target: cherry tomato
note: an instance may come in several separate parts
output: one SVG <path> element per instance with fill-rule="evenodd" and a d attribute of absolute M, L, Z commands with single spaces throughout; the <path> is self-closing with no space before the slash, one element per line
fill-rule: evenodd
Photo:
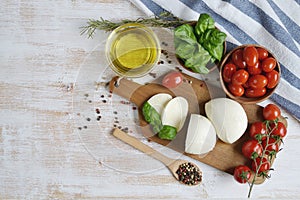
<path fill-rule="evenodd" d="M 278 122 L 277 124 L 277 128 L 276 125 L 275 123 L 272 123 L 270 126 L 270 131 L 272 136 L 277 136 L 281 138 L 284 138 L 286 136 L 287 130 L 285 126 L 282 122 Z"/>
<path fill-rule="evenodd" d="M 268 80 L 267 88 L 271 89 L 272 88 L 273 88 L 278 84 L 279 80 L 279 74 L 276 70 L 272 70 L 271 72 L 266 73 L 266 76 Z"/>
<path fill-rule="evenodd" d="M 258 61 L 255 65 L 251 66 L 247 66 L 247 69 L 248 73 L 252 75 L 261 74 L 262 70 L 260 61 L 259 63 Z"/>
<path fill-rule="evenodd" d="M 244 90 L 243 86 L 240 85 L 230 84 L 228 86 L 229 91 L 235 96 L 242 96 L 244 94 Z"/>
<path fill-rule="evenodd" d="M 257 49 L 253 46 L 248 46 L 244 48 L 243 53 L 243 60 L 246 62 L 247 66 L 254 66 L 258 61 L 258 53 Z"/>
<path fill-rule="evenodd" d="M 249 167 L 244 165 L 240 165 L 236 167 L 235 166 L 234 173 L 234 178 L 237 182 L 241 183 L 245 183 L 248 182 L 251 177 L 251 171 Z"/>
<path fill-rule="evenodd" d="M 256 159 L 252 161 L 252 169 L 254 172 L 258 171 L 258 173 L 265 172 L 266 172 L 270 169 L 270 165 L 271 166 L 269 161 L 268 159 L 264 157 L 262 158 L 259 157 L 257 158 Z M 259 170 L 258 168 L 259 166 Z"/>
<path fill-rule="evenodd" d="M 235 65 L 231 63 L 228 63 L 224 66 L 222 76 L 224 81 L 228 83 L 231 82 L 232 75 L 236 72 L 236 67 Z"/>
<path fill-rule="evenodd" d="M 268 104 L 267 106 L 263 108 L 263 116 L 265 120 L 276 120 L 279 116 L 280 118 L 281 112 L 278 106 L 277 106 L 273 104 Z"/>
<path fill-rule="evenodd" d="M 232 62 L 240 68 L 244 68 L 246 67 L 246 63 L 243 59 L 243 49 L 238 49 L 233 52 L 231 58 L 232 56 Z"/>
<path fill-rule="evenodd" d="M 270 57 L 267 58 L 262 61 L 262 62 L 261 66 L 263 71 L 266 72 L 271 72 L 276 66 L 276 60 L 274 58 Z"/>
<path fill-rule="evenodd" d="M 249 78 L 248 83 L 251 88 L 256 89 L 263 88 L 267 85 L 268 81 L 268 80 L 264 75 L 258 74 L 259 75 L 254 75 Z"/>
<path fill-rule="evenodd" d="M 245 90 L 245 96 L 251 98 L 261 97 L 262 96 L 266 94 L 266 88 L 259 88 L 255 89 L 251 88 L 249 88 Z"/>
<path fill-rule="evenodd" d="M 249 84 L 249 80 L 246 80 L 248 81 L 241 86 L 245 87 L 243 88 L 246 89 L 250 87 Z"/>
<path fill-rule="evenodd" d="M 268 57 L 268 51 L 266 49 L 258 47 L 257 49 L 258 53 L 258 58 L 259 60 L 263 60 Z"/>
<path fill-rule="evenodd" d="M 249 77 L 249 73 L 245 70 L 243 69 L 239 69 L 239 70 L 235 72 L 232 76 L 232 84 L 238 85 L 242 85 L 242 84 L 246 83 Z"/>
<path fill-rule="evenodd" d="M 183 79 L 183 77 L 182 73 L 178 72 L 171 72 L 169 73 L 164 77 L 162 81 L 162 85 L 168 88 L 174 88 L 178 86 L 178 85 L 182 83 Z"/>
<path fill-rule="evenodd" d="M 258 121 L 259 122 L 255 122 L 251 124 L 249 131 L 250 137 L 259 141 L 262 141 L 266 139 L 267 137 L 266 129 L 266 125 L 262 122 Z"/>
<path fill-rule="evenodd" d="M 252 139 L 247 141 L 243 144 L 242 148 L 242 152 L 244 156 L 248 158 L 253 159 L 257 158 L 257 157 L 262 155 L 263 150 L 261 144 L 256 140 Z"/>
<path fill-rule="evenodd" d="M 279 150 L 279 141 L 281 141 L 273 138 L 269 138 L 268 142 L 267 144 L 267 140 L 264 140 L 262 143 L 263 148 L 266 149 L 266 154 L 269 155 L 276 155 L 276 154 Z"/>

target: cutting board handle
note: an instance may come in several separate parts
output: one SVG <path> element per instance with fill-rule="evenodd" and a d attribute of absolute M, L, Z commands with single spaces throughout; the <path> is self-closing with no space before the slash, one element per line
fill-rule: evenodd
<path fill-rule="evenodd" d="M 136 103 L 134 98 L 132 98 L 133 93 L 138 89 L 141 85 L 133 81 L 128 80 L 128 79 L 117 76 L 116 76 L 112 78 L 109 84 L 109 88 L 110 92 L 118 95 L 134 103 Z"/>

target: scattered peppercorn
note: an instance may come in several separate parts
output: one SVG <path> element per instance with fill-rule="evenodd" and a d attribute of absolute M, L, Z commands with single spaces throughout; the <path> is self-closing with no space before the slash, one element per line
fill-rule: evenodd
<path fill-rule="evenodd" d="M 189 162 L 181 164 L 176 172 L 178 175 L 179 181 L 185 184 L 190 185 L 195 185 L 202 181 L 202 174 L 197 167 L 193 164 Z"/>

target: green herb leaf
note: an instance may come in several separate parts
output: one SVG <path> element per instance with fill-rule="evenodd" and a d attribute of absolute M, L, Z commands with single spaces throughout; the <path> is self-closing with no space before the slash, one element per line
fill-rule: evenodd
<path fill-rule="evenodd" d="M 163 127 L 158 134 L 158 136 L 159 138 L 168 140 L 172 140 L 176 137 L 177 133 L 177 129 L 174 127 L 168 125 L 164 125 Z"/>
<path fill-rule="evenodd" d="M 191 57 L 186 60 L 185 65 L 186 67 L 190 68 L 194 71 L 198 73 L 202 73 L 207 74 L 209 71 L 206 67 L 211 58 L 210 54 L 200 45 L 198 43 L 197 49 L 198 47 L 198 49 L 197 53 L 193 54 Z"/>
<path fill-rule="evenodd" d="M 178 27 L 174 30 L 174 34 L 175 38 L 178 38 L 187 42 L 191 44 L 193 44 L 195 40 L 197 42 L 196 36 L 194 35 L 194 31 L 192 26 L 188 24 L 183 24 L 185 25 L 182 25 Z"/>
<path fill-rule="evenodd" d="M 197 43 L 195 42 L 194 44 L 190 44 L 186 42 L 182 41 L 183 42 L 179 43 L 175 51 L 176 51 L 176 53 L 179 57 L 183 59 L 187 59 L 191 57 L 197 49 Z"/>
<path fill-rule="evenodd" d="M 213 18 L 209 15 L 205 13 L 204 13 L 200 15 L 198 19 L 197 23 L 195 27 L 195 33 L 197 37 L 200 37 L 201 34 L 205 32 L 205 30 L 210 29 L 216 28 L 215 27 Z"/>
<path fill-rule="evenodd" d="M 147 102 L 143 105 L 142 111 L 145 121 L 152 125 L 153 130 L 156 134 L 157 133 L 161 130 L 163 126 L 161 121 L 161 117 L 159 113 Z"/>

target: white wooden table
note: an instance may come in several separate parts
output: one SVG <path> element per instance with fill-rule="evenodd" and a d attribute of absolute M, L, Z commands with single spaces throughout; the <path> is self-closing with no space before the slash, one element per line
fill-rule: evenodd
<path fill-rule="evenodd" d="M 19 0 L 1 0 L 0 5 L 0 58 L 1 62 L 0 66 L 0 199 L 80 199 L 84 198 L 97 199 L 104 198 L 148 199 L 242 198 L 247 196 L 248 186 L 235 183 L 231 175 L 224 173 L 202 163 L 195 161 L 203 172 L 203 182 L 200 186 L 188 187 L 178 183 L 171 175 L 169 171 L 154 159 L 144 156 L 142 166 L 149 167 L 153 166 L 158 169 L 148 173 L 130 173 L 124 169 L 135 169 L 139 164 L 141 153 L 135 158 L 131 155 L 129 160 L 125 157 L 121 159 L 110 161 L 113 166 L 120 166 L 120 171 L 107 166 L 105 162 L 101 165 L 89 150 L 90 146 L 83 141 L 76 121 L 80 112 L 74 112 L 74 106 L 81 105 L 77 96 L 74 97 L 76 83 L 82 64 L 102 38 L 98 34 L 91 40 L 79 34 L 79 27 L 85 25 L 88 18 L 98 19 L 100 17 L 119 20 L 125 18 L 135 19 L 144 15 L 128 1 L 112 0 L 56 0 L 52 1 L 38 0 L 29 1 Z M 272 198 L 300 198 L 299 190 L 300 186 L 299 158 L 300 128 L 299 123 L 288 114 L 283 111 L 283 115 L 288 117 L 288 133 L 282 150 L 279 154 L 274 165 L 275 170 L 272 174 L 272 178 L 263 184 L 254 187 L 253 197 Z M 125 103 L 121 101 L 115 101 L 112 108 L 121 112 Z M 110 155 L 111 144 L 106 141 L 107 152 L 101 151 L 100 155 Z M 131 154 L 135 151 L 122 143 L 118 143 L 120 149 L 124 148 Z M 87 129 L 101 132 L 105 128 L 103 124 L 97 129 Z M 176 155 L 173 151 L 169 151 L 169 156 Z M 83 97 L 82 101 L 88 101 L 88 97 Z M 120 121 L 125 119 L 118 115 Z M 150 145 L 160 148 L 154 144 Z M 81 128 L 85 129 L 84 124 Z M 182 156 L 186 159 L 192 159 Z"/>

